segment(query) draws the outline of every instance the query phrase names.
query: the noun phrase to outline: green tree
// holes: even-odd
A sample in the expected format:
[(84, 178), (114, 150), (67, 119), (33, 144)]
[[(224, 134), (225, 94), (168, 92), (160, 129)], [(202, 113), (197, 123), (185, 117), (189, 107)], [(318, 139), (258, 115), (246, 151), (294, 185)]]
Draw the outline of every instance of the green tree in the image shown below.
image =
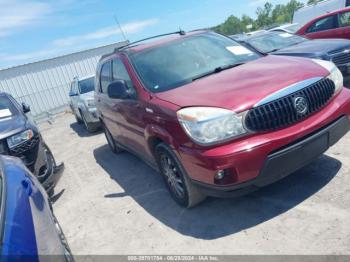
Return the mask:
[(271, 3), (267, 2), (266, 2), (263, 8), (259, 7), (256, 12), (257, 16), (256, 22), (259, 27), (263, 27), (263, 26), (272, 24), (272, 19), (271, 15), (273, 6)]
[[(233, 15), (229, 16), (223, 23), (213, 28), (217, 32), (229, 35), (247, 32), (250, 30), (254, 31), (255, 30), (261, 29), (275, 25), (292, 22), (292, 19), (295, 11), (300, 8), (303, 7), (303, 3), (296, 0), (291, 0), (286, 4), (280, 4), (273, 6), (270, 2), (266, 2), (263, 7), (259, 7), (256, 11), (257, 17), (255, 20), (248, 16), (244, 15), (240, 18)], [(252, 25), (249, 30), (248, 30), (247, 25)]]

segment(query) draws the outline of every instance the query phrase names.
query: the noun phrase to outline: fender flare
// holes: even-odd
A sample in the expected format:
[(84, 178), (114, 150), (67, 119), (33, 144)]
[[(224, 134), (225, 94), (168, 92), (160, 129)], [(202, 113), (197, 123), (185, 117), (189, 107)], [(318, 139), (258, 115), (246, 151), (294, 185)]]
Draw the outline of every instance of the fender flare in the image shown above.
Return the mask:
[(159, 140), (169, 145), (172, 149), (177, 150), (175, 149), (179, 148), (179, 144), (177, 142), (169, 132), (161, 126), (153, 124), (151, 124), (146, 126), (145, 131), (145, 138), (147, 142), (148, 146), (148, 150), (151, 155), (154, 155), (154, 147), (153, 142)]

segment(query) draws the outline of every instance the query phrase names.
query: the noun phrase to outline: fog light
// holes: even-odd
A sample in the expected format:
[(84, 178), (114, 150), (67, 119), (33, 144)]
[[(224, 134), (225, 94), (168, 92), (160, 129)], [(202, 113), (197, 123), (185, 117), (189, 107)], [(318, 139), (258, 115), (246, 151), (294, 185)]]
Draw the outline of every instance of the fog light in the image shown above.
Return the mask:
[(218, 180), (219, 180), (223, 179), (225, 175), (225, 171), (224, 170), (220, 170), (216, 172), (218, 173), (215, 175), (215, 179)]

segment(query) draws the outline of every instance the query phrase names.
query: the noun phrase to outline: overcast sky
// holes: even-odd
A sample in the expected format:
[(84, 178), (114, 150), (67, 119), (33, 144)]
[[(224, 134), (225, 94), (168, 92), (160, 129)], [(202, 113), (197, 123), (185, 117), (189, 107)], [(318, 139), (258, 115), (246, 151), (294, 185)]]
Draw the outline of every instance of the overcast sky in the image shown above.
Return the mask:
[[(209, 27), (216, 25), (222, 22), (231, 14), (238, 16), (245, 14), (255, 17), (256, 8), (263, 5), (267, 0), (136, 0), (88, 0), (84, 1), (72, 0), (41, 1), (35, 0), (0, 0), (0, 68), (9, 67), (86, 49), (123, 40), (114, 18), (116, 15), (128, 39), (135, 40), (146, 36), (175, 31), (180, 27), (185, 30)], [(287, 0), (269, 0), (272, 4), (289, 2)]]

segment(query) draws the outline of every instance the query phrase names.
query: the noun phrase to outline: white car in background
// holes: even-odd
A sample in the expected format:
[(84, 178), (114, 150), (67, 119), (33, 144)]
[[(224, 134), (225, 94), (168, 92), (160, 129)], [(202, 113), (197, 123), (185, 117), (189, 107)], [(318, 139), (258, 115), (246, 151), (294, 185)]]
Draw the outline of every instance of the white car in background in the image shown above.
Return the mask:
[(93, 132), (97, 130), (100, 125), (100, 121), (96, 111), (96, 107), (94, 99), (95, 80), (95, 76), (87, 76), (89, 77), (79, 78), (75, 77), (72, 81), (69, 94), (70, 98), (70, 106), (72, 111), (75, 116), (78, 123), (84, 123), (85, 126), (88, 132)]
[(276, 27), (273, 28), (268, 31), (273, 31), (289, 33), (293, 34), (301, 27), (300, 24), (296, 23), (292, 23), (294, 24), (287, 24)]

